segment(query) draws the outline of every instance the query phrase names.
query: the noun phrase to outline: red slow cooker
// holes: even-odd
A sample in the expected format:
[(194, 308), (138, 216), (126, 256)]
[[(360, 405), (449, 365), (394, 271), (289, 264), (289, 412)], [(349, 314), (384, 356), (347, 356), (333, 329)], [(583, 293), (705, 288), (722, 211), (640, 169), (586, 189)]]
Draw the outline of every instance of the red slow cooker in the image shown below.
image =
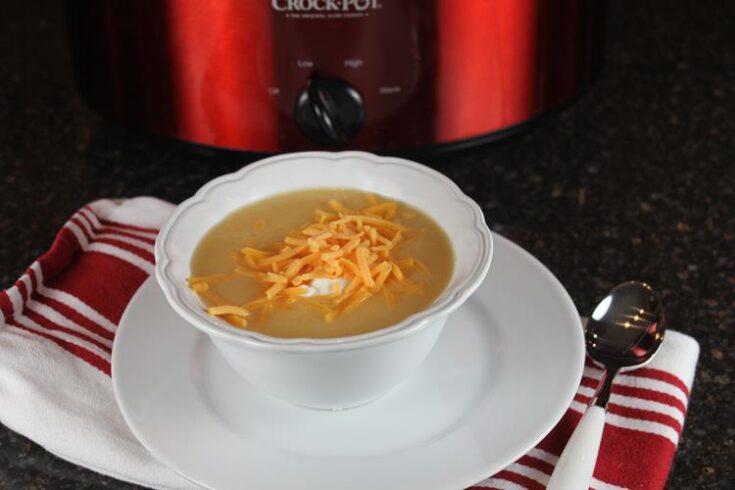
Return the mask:
[(601, 64), (605, 0), (67, 0), (66, 9), (78, 88), (88, 103), (103, 115), (153, 132), (197, 144), (245, 151), (274, 152), (320, 148), (369, 150), (387, 152), (436, 145), (470, 144), (504, 136), (525, 127), (524, 123), (574, 98), (588, 85)]

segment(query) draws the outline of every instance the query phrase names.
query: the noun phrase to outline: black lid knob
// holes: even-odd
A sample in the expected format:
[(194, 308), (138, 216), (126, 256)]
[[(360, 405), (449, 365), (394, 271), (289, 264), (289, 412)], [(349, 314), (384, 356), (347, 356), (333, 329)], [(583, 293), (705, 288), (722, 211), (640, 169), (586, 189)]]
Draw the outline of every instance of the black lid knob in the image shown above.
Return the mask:
[(312, 77), (309, 81), (307, 87), (297, 98), (294, 115), (297, 124), (302, 133), (315, 143), (322, 145), (337, 145), (346, 143), (360, 130), (364, 122), (365, 114), (362, 98), (355, 88), (342, 80)]

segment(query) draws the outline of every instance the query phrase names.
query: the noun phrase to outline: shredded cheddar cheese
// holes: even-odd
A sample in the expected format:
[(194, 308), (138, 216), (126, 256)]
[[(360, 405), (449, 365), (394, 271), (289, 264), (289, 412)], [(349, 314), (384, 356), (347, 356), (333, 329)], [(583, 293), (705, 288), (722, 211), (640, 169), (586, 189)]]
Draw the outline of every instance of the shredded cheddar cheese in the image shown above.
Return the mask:
[[(350, 209), (341, 202), (332, 198), (328, 203), (330, 210), (315, 209), (313, 221), (288, 234), (270, 250), (261, 250), (251, 247), (243, 247), (236, 256), (236, 263), (231, 273), (188, 278), (190, 288), (212, 304), (206, 311), (211, 315), (220, 317), (237, 327), (247, 327), (249, 313), (259, 310), (261, 319), (274, 310), (277, 305), (289, 305), (299, 301), (323, 313), (326, 321), (353, 311), (376, 294), (382, 295), (388, 305), (394, 305), (398, 294), (422, 294), (422, 287), (406, 277), (406, 272), (413, 269), (427, 273), (427, 267), (415, 258), (396, 259), (394, 254), (397, 248), (413, 236), (412, 230), (394, 220), (399, 214), (399, 205), (395, 202), (379, 202), (375, 196), (368, 195), (369, 205), (361, 210)], [(210, 283), (231, 279), (240, 276), (247, 276), (263, 281), (263, 296), (242, 305), (231, 305), (211, 290)], [(327, 293), (319, 296), (321, 302), (307, 297), (310, 281), (323, 278), (334, 280)], [(262, 228), (266, 223), (258, 221), (254, 227)]]

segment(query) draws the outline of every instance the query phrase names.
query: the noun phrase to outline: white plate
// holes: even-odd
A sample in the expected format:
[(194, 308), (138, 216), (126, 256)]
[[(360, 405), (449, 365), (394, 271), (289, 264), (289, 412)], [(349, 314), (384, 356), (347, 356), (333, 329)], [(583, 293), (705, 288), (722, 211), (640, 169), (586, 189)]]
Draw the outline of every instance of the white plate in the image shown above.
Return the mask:
[(497, 235), (494, 261), (486, 280), (469, 301), (451, 316), (433, 352), (414, 376), (388, 395), (365, 406), (345, 411), (318, 411), (295, 407), (261, 394), (234, 373), (219, 356), (206, 336), (180, 319), (167, 304), (154, 279), (149, 279), (134, 297), (121, 320), (113, 345), (112, 375), (115, 394), (124, 417), (136, 437), (155, 457), (202, 486), (218, 489), (251, 488), (260, 490), (294, 488), (319, 490), (428, 489), (454, 490), (469, 486), (493, 474), (522, 455), (548, 433), (569, 406), (581, 378), (584, 353), (583, 336), (577, 311), (563, 287), (541, 263), (517, 246)]

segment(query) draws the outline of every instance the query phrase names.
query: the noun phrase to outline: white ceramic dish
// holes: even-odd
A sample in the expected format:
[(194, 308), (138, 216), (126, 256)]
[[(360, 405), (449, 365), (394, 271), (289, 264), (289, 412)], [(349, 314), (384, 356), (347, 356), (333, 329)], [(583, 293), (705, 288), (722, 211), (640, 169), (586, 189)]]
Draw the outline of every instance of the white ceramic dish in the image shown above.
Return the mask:
[(262, 394), (235, 374), (204, 334), (186, 326), (168, 305), (155, 282), (150, 279), (136, 295), (121, 320), (113, 346), (112, 375), (115, 394), (124, 417), (135, 435), (153, 455), (199, 485), (219, 490), (246, 488), (269, 490), (292, 488), (308, 490), (373, 490), (377, 488), (412, 490), (456, 490), (472, 485), (506, 466), (536, 444), (558, 421), (571, 402), (581, 377), (584, 357), (582, 328), (574, 306), (562, 286), (536, 259), (498, 235), (492, 272), (472, 297), (451, 318), (431, 354), (412, 377), (395, 390), (371, 404), (345, 411), (319, 411), (300, 408)]
[[(156, 276), (169, 303), (182, 318), (211, 337), (214, 344), (235, 370), (262, 390), (298, 405), (325, 409), (346, 408), (360, 405), (377, 398), (406, 379), (428, 355), (440, 334), (448, 317), (475, 291), (487, 273), (492, 255), (492, 238), (479, 207), (445, 176), (427, 167), (402, 159), (383, 157), (361, 152), (304, 152), (271, 157), (210, 182), (178, 207), (160, 233), (155, 246)], [(235, 209), (270, 196), (301, 188), (348, 187), (381, 194), (410, 204), (431, 215), (449, 235), (455, 254), (454, 271), (446, 289), (430, 307), (393, 326), (357, 336), (328, 339), (288, 339), (271, 337), (255, 332), (236, 328), (221, 320), (207, 315), (197, 295), (187, 287), (186, 279), (190, 276), (190, 258), (201, 237), (215, 224)]]

